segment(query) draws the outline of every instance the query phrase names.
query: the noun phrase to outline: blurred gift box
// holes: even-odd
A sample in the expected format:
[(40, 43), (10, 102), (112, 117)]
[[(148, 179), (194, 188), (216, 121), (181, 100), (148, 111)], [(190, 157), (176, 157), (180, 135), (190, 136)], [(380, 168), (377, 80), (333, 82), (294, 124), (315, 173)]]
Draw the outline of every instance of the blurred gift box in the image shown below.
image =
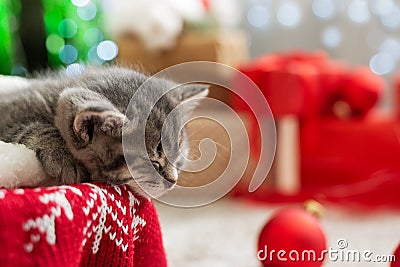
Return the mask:
[[(153, 74), (171, 66), (186, 62), (197, 61), (208, 61), (220, 63), (235, 67), (244, 63), (248, 58), (247, 38), (244, 32), (238, 31), (190, 31), (182, 34), (176, 41), (176, 45), (168, 49), (164, 49), (155, 51), (149, 49), (138, 39), (132, 35), (126, 35), (118, 39), (119, 53), (118, 60), (120, 64), (146, 71), (148, 73)], [(229, 102), (230, 91), (215, 85), (211, 87), (209, 96), (220, 100), (226, 103)]]
[[(367, 68), (354, 68), (329, 59), (324, 52), (305, 53), (300, 51), (291, 53), (267, 55), (239, 68), (256, 83), (268, 101), (275, 118), (277, 126), (277, 152), (274, 163), (275, 169), (273, 176), (274, 183), (268, 182), (252, 195), (248, 193), (246, 184), (237, 187), (234, 194), (243, 195), (266, 201), (302, 200), (312, 198), (337, 202), (355, 202), (359, 204), (399, 206), (399, 202), (396, 196), (400, 185), (400, 155), (399, 130), (400, 122), (396, 111), (385, 115), (375, 106), (385, 86), (383, 79), (373, 73)], [(238, 112), (243, 112), (251, 118), (249, 127), (253, 160), (257, 161), (260, 149), (257, 124), (247, 105), (240, 98), (236, 97), (231, 102)], [(239, 78), (236, 82), (236, 90), (251, 97), (252, 91), (244, 87)], [(288, 182), (279, 181), (288, 178), (293, 180)]]
[(149, 50), (144, 44), (132, 35), (122, 37), (117, 40), (119, 47), (119, 55), (118, 59), (122, 64), (135, 65), (140, 65), (148, 72), (153, 74), (161, 70), (174, 65), (186, 62), (195, 61), (209, 61), (216, 62), (232, 66), (238, 66), (247, 60), (247, 39), (245, 33), (240, 31), (215, 32), (211, 31), (193, 31), (182, 34), (177, 40), (176, 45), (169, 49), (165, 49), (156, 51)]

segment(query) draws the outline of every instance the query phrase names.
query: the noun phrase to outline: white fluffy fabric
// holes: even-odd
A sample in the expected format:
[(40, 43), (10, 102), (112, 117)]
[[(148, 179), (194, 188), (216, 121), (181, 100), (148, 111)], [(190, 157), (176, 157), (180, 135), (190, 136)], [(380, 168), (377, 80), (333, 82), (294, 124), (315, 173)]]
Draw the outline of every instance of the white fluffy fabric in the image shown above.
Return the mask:
[(115, 2), (108, 0), (110, 3), (109, 8), (106, 13), (107, 23), (110, 32), (117, 37), (129, 33), (136, 35), (146, 47), (148, 50), (155, 50), (168, 48), (174, 45), (177, 37), (183, 31), (183, 20), (167, 2), (159, 0), (150, 2), (146, 0), (119, 0)]
[(243, 9), (242, 9), (238, 0), (210, 0), (210, 11), (215, 18), (217, 22), (217, 26), (221, 29), (225, 29), (232, 28), (236, 27), (241, 22), (242, 18)]
[(43, 170), (41, 165), (33, 151), (22, 145), (7, 143), (0, 141), (0, 187), (8, 188), (29, 187), (38, 186), (47, 182), (48, 178)]
[(28, 80), (24, 78), (19, 77), (11, 76), (0, 75), (0, 94), (6, 94), (17, 91), (18, 90), (24, 90), (29, 84)]
[[(32, 187), (47, 183), (48, 182), (48, 178), (44, 172), (41, 165), (33, 151), (22, 145), (7, 143), (0, 141), (0, 187), (11, 188), (26, 187), (24, 186)], [(8, 76), (0, 75), (0, 97), (7, 97), (7, 94), (20, 90), (26, 89), (29, 84), (28, 80), (20, 77)]]
[(110, 32), (116, 37), (129, 33), (133, 34), (138, 37), (148, 50), (157, 50), (168, 49), (174, 46), (179, 36), (183, 30), (185, 22), (198, 23), (207, 19), (207, 15), (211, 14), (215, 19), (218, 25), (214, 25), (219, 29), (230, 28), (237, 26), (241, 19), (241, 10), (238, 0), (216, 0), (210, 1), (210, 10), (205, 10), (201, 0), (121, 0), (104, 0), (107, 23)]

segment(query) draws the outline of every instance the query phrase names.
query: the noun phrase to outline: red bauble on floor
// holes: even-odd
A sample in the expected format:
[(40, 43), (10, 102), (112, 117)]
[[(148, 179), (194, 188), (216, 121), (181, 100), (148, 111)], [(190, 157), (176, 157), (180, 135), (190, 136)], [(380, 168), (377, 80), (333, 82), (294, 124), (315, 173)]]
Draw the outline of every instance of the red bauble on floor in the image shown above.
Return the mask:
[(258, 257), (265, 267), (318, 267), (322, 265), (324, 259), (326, 248), (326, 239), (323, 231), (317, 218), (303, 209), (297, 208), (288, 208), (279, 211), (269, 220), (260, 233), (258, 244)]
[(392, 261), (390, 267), (400, 267), (400, 242), (397, 248), (393, 254), (394, 256), (395, 257), (393, 263)]

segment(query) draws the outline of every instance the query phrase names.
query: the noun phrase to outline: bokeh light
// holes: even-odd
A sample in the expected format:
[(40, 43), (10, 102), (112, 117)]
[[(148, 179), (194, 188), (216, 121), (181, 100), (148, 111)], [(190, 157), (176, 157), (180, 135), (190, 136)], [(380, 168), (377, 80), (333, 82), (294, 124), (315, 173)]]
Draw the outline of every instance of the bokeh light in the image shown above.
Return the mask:
[(341, 32), (338, 27), (332, 26), (330, 26), (323, 30), (321, 37), (322, 42), (326, 47), (330, 48), (334, 48), (338, 46), (339, 46), (342, 41), (342, 36)]
[(335, 0), (314, 0), (312, 4), (312, 8), (313, 12), (317, 17), (327, 20), (332, 19), (336, 14)]
[(400, 28), (400, 8), (398, 7), (393, 8), (390, 13), (386, 15), (381, 17), (381, 21), (384, 26), (390, 29), (395, 29)]
[(279, 8), (277, 14), (278, 21), (284, 26), (292, 28), (298, 26), (301, 21), (302, 17), (302, 12), (300, 8), (296, 2), (290, 2), (284, 2)]
[(92, 47), (98, 45), (102, 40), (103, 42), (103, 33), (97, 28), (91, 28), (87, 30), (86, 30), (84, 34), (84, 40), (85, 44), (89, 47)]
[(80, 7), (77, 8), (77, 13), (79, 17), (83, 20), (87, 21), (91, 20), (96, 17), (97, 12), (97, 8), (95, 4), (91, 2), (90, 1), (87, 5)]
[(400, 59), (400, 41), (397, 39), (391, 38), (387, 38), (389, 39), (384, 40), (381, 45), (379, 49), (380, 52), (383, 53), (390, 55), (397, 61)]
[(271, 17), (269, 11), (267, 7), (262, 5), (253, 5), (248, 11), (247, 18), (250, 25), (257, 28), (264, 29), (269, 27), (271, 23)]
[(24, 76), (26, 76), (28, 74), (28, 70), (22, 65), (15, 65), (11, 70), (11, 75)]
[(75, 76), (80, 74), (84, 71), (85, 67), (81, 64), (75, 63), (68, 65), (65, 70), (66, 75), (71, 76)]
[(72, 38), (77, 32), (77, 23), (72, 19), (66, 18), (68, 19), (63, 19), (58, 25), (58, 31), (61, 36), (65, 38)]
[(104, 62), (104, 60), (100, 59), (97, 53), (97, 46), (95, 46), (89, 49), (87, 57), (90, 64), (95, 65), (102, 65)]
[(369, 21), (370, 19), (370, 14), (367, 0), (354, 0), (349, 4), (347, 12), (349, 17), (353, 22), (358, 23), (365, 23)]
[(118, 52), (118, 47), (115, 42), (108, 40), (104, 41), (102, 41), (97, 47), (97, 53), (100, 59), (105, 60), (103, 61), (108, 61), (113, 59), (117, 56)]
[(76, 61), (78, 56), (78, 52), (76, 48), (72, 45), (67, 44), (62, 47), (59, 52), (59, 57), (61, 61), (65, 64), (70, 64)]
[(58, 54), (60, 50), (64, 45), (65, 43), (64, 39), (59, 35), (57, 34), (50, 34), (46, 39), (46, 47), (49, 52), (53, 54)]
[(370, 68), (375, 74), (380, 75), (385, 75), (391, 73), (394, 69), (396, 64), (394, 59), (391, 55), (384, 52), (380, 52), (380, 53), (374, 55), (371, 59), (369, 63)]
[(91, 1), (89, 0), (71, 0), (72, 4), (73, 4), (78, 7), (82, 7), (86, 5)]
[(395, 7), (393, 0), (372, 0), (371, 3), (371, 11), (376, 15), (381, 16), (385, 16), (390, 14), (391, 12)]

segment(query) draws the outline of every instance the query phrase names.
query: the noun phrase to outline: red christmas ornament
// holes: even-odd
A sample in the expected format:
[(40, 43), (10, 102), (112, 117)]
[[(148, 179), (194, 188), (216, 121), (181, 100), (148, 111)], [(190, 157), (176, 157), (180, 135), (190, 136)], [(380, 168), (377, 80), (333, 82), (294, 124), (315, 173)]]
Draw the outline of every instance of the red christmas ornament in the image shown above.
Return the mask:
[(319, 208), (320, 204), (315, 202), (311, 202), (306, 209), (310, 212), (299, 208), (289, 208), (281, 210), (274, 215), (267, 223), (262, 230), (259, 237), (257, 255), (259, 259), (265, 267), (318, 267), (322, 265), (324, 259), (326, 248), (326, 239), (316, 215)]
[(397, 248), (393, 254), (395, 258), (393, 262), (392, 261), (390, 267), (400, 267), (400, 242)]

